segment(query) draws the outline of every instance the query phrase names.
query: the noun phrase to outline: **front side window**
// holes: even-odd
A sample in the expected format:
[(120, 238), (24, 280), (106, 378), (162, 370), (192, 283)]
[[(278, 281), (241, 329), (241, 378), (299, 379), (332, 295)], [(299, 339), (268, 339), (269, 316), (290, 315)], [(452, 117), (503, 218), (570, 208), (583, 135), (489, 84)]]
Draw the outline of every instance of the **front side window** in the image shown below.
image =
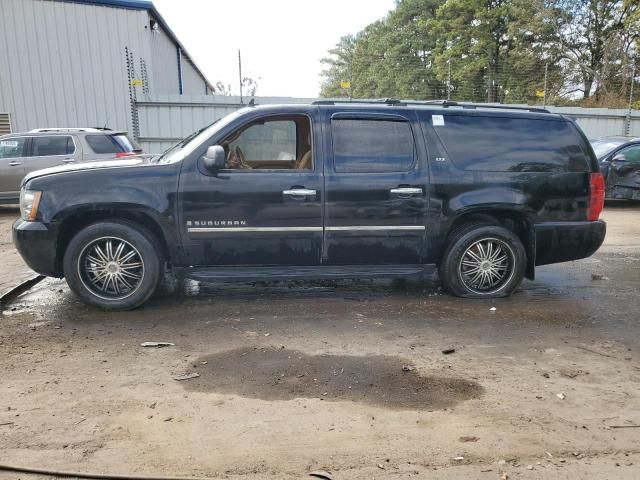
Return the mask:
[(26, 148), (27, 138), (23, 137), (19, 137), (17, 138), (7, 138), (0, 141), (0, 159), (5, 158), (11, 158), (22, 157), (26, 155)]
[(626, 161), (635, 164), (640, 164), (640, 146), (633, 146), (622, 150), (617, 155), (623, 155)]
[(32, 156), (45, 156), (70, 155), (75, 152), (75, 147), (74, 142), (71, 136), (43, 136), (39, 137), (33, 137), (32, 144)]
[(334, 160), (335, 171), (339, 173), (360, 172), (404, 172), (410, 169), (414, 161), (414, 141), (409, 123), (405, 121), (358, 119), (333, 119), (332, 124)]
[(249, 171), (270, 170), (308, 170), (312, 168), (312, 151), (309, 118), (302, 117), (278, 118), (255, 121), (243, 127), (225, 139), (222, 145), (226, 153), (225, 169), (233, 170), (245, 170)]

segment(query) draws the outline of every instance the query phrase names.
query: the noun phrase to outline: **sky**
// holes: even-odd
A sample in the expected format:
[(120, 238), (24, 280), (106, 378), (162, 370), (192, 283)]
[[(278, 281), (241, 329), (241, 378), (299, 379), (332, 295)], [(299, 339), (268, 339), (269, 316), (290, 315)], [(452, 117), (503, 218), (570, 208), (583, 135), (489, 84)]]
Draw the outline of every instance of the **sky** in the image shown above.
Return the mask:
[(209, 81), (214, 84), (218, 81), (231, 85), (232, 94), (238, 94), (238, 49), (242, 50), (242, 74), (258, 80), (257, 96), (317, 97), (320, 89), (320, 73), (323, 67), (320, 61), (343, 35), (356, 33), (370, 23), (386, 15), (395, 6), (395, 0), (153, 0), (154, 4)]

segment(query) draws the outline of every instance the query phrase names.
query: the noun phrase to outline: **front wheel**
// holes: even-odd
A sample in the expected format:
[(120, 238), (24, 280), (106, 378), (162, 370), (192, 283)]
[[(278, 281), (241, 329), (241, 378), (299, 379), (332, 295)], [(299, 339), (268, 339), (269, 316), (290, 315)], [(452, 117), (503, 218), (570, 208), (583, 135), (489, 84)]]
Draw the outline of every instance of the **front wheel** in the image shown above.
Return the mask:
[(103, 222), (88, 226), (73, 237), (66, 250), (63, 262), (64, 275), (69, 286), (80, 298), (87, 302), (108, 310), (126, 310), (138, 307), (151, 297), (157, 287), (162, 271), (161, 264), (157, 250), (150, 235), (128, 224), (113, 222)]
[(526, 251), (518, 236), (503, 227), (483, 224), (475, 224), (462, 227), (452, 234), (447, 248), (440, 265), (440, 277), (445, 289), (456, 296), (479, 298), (492, 298), (508, 296), (522, 281), (526, 266)]

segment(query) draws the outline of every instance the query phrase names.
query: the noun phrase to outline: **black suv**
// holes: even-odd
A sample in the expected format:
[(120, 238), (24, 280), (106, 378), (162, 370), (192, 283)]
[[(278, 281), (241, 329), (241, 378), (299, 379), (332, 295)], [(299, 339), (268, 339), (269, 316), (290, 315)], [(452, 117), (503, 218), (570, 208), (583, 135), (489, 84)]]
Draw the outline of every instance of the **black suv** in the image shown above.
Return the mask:
[(308, 105), (246, 107), (189, 136), (159, 157), (57, 167), (28, 174), (23, 182), (21, 196), (22, 217), (13, 227), (14, 243), (30, 267), (46, 276), (65, 277), (72, 290), (86, 301), (110, 309), (134, 309), (151, 297), (166, 272), (204, 282), (359, 277), (434, 277), (438, 273), (444, 287), (454, 295), (485, 298), (509, 295), (525, 277), (533, 279), (535, 266), (587, 257), (597, 250), (605, 237), (605, 223), (598, 220), (603, 206), (604, 186), (596, 158), (584, 134), (571, 119), (539, 109), (521, 109), (450, 102), (405, 102), (389, 100), (346, 103), (323, 101)]

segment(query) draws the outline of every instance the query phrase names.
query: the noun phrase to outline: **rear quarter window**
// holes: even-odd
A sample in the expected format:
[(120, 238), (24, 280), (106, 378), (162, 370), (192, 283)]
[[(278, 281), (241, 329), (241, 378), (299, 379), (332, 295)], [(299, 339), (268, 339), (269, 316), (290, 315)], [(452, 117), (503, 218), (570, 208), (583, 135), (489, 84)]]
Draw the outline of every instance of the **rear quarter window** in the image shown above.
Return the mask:
[(135, 151), (137, 148), (126, 135), (87, 135), (85, 139), (95, 154), (105, 154), (128, 153)]
[(583, 144), (583, 140), (574, 126), (569, 122), (561, 120), (544, 120), (520, 118), (462, 115), (444, 115), (444, 125), (434, 125), (434, 129), (448, 153), (452, 163), (460, 169), (474, 171), (519, 172), (590, 172), (590, 160)]

